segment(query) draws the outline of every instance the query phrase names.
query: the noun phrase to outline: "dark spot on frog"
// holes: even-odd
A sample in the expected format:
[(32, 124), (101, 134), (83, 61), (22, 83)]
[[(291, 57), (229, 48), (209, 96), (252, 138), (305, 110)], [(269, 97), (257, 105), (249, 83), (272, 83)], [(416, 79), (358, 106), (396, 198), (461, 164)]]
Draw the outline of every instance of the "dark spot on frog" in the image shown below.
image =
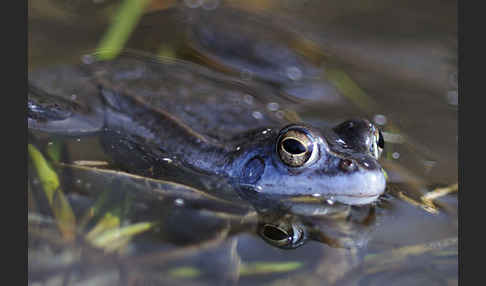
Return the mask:
[(374, 170), (379, 169), (379, 166), (377, 161), (367, 157), (362, 157), (357, 159), (357, 161), (359, 164), (361, 166), (366, 169), (370, 170)]
[(339, 164), (341, 170), (345, 172), (349, 172), (353, 171), (357, 169), (355, 162), (349, 159), (342, 159)]
[(258, 156), (256, 156), (250, 160), (246, 163), (243, 169), (242, 178), (241, 178), (244, 183), (251, 184), (255, 184), (261, 177), (264, 171), (264, 162), (262, 158)]

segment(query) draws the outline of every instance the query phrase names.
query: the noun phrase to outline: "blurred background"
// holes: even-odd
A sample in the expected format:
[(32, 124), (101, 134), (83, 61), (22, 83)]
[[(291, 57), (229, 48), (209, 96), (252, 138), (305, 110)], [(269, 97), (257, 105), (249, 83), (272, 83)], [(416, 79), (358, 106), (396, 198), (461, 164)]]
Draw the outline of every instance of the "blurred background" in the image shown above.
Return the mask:
[[(28, 0), (28, 71), (60, 64), (77, 64), (86, 59), (86, 55), (97, 52), (104, 59), (114, 58), (124, 49), (140, 51), (150, 55), (181, 59), (245, 80), (262, 82), (276, 88), (302, 120), (317, 126), (333, 125), (349, 118), (367, 117), (381, 128), (385, 136), (386, 148), (381, 161), (388, 173), (390, 201), (381, 206), (383, 212), (371, 235), (352, 239), (357, 245), (366, 240), (366, 246), (345, 250), (316, 242), (311, 242), (300, 248), (289, 251), (268, 246), (251, 231), (238, 231), (211, 251), (204, 248), (202, 244), (194, 244), (200, 251), (159, 264), (155, 258), (142, 258), (144, 268), (126, 262), (118, 263), (115, 257), (80, 261), (78, 256), (60, 251), (67, 245), (59, 244), (49, 248), (48, 255), (36, 244), (29, 244), (29, 280), (31, 285), (121, 285), (121, 281), (128, 285), (169, 285), (182, 282), (188, 285), (255, 285), (271, 284), (280, 285), (382, 285), (457, 285), (457, 191), (458, 169), (457, 162), (458, 58), (457, 1), (443, 0), (400, 1), (368, 0), (354, 1), (278, 0), (139, 0)], [(136, 254), (173, 249), (153, 237), (145, 240), (133, 250)], [(428, 192), (453, 189), (430, 206), (422, 200)], [(70, 147), (71, 158), (81, 158), (90, 145)], [(91, 272), (86, 265), (96, 265), (107, 273)], [(264, 260), (282, 263), (278, 266), (257, 264)], [(215, 266), (212, 270), (202, 266), (205, 262)]]

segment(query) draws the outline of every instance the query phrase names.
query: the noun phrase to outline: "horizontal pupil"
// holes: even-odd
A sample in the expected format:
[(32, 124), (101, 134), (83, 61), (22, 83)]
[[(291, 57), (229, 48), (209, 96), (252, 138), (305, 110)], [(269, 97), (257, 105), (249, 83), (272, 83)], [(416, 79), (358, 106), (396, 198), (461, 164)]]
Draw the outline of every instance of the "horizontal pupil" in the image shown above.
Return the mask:
[(282, 142), (283, 146), (284, 150), (285, 150), (291, 154), (297, 155), (295, 154), (301, 154), (306, 152), (306, 149), (304, 145), (297, 140), (293, 139), (288, 139)]
[(384, 147), (384, 140), (383, 136), (381, 132), (379, 132), (378, 145), (379, 147), (383, 149)]
[(277, 241), (283, 240), (288, 238), (288, 236), (286, 233), (279, 229), (278, 228), (265, 226), (264, 233), (266, 237), (271, 239)]

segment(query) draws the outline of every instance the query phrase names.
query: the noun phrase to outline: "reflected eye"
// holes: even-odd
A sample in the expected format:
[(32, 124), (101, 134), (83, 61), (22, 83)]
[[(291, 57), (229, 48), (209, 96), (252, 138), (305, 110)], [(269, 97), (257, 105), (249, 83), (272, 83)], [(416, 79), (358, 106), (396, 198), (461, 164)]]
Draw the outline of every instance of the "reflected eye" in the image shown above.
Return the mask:
[(279, 226), (281, 225), (265, 224), (260, 228), (260, 235), (269, 243), (275, 246), (283, 248), (295, 248), (301, 245), (305, 242), (305, 237), (303, 229), (294, 224)]
[(318, 150), (310, 136), (302, 130), (298, 129), (292, 129), (288, 130), (280, 136), (277, 144), (277, 148), (278, 154), (283, 163), (289, 166), (294, 167), (301, 167), (314, 161)]

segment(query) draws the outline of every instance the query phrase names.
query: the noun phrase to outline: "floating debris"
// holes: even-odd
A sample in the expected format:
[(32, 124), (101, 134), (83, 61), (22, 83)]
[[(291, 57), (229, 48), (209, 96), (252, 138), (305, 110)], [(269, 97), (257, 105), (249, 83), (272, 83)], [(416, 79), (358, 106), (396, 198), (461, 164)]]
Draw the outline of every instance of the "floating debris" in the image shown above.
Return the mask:
[(429, 192), (422, 196), (422, 199), (425, 200), (429, 200), (431, 201), (446, 195), (453, 192), (457, 192), (458, 190), (458, 183), (457, 183), (450, 186), (442, 188), (438, 188), (430, 192)]
[(73, 162), (76, 166), (77, 165), (89, 167), (95, 167), (108, 166), (109, 164), (109, 163), (105, 161), (87, 160), (77, 160)]

